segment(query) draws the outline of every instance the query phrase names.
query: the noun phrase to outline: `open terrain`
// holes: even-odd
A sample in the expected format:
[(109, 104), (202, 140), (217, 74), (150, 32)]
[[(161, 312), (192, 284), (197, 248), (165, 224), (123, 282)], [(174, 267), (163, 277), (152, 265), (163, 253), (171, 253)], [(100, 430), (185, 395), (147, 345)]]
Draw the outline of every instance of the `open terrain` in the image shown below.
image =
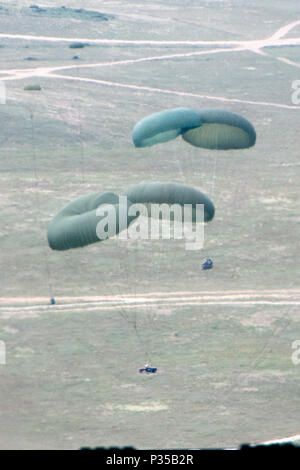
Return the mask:
[[(82, 4), (69, 0), (62, 9), (58, 1), (32, 8), (31, 2), (0, 2), (0, 83), (6, 94), (0, 105), (0, 218), (1, 268), (0, 291), (0, 340), (6, 343), (6, 365), (0, 363), (0, 448), (77, 448), (81, 446), (133, 446), (141, 448), (172, 448), (236, 446), (243, 442), (259, 442), (299, 435), (300, 410), (298, 397), (300, 365), (292, 363), (293, 341), (300, 340), (299, 299), (299, 104), (292, 101), (292, 82), (299, 79), (300, 22), (298, 1), (165, 1), (99, 2), (88, 0)], [(129, 184), (150, 181), (170, 181), (193, 185), (209, 195), (216, 207), (215, 219), (205, 226), (204, 250), (186, 252), (183, 240), (114, 240), (66, 252), (52, 252), (47, 243), (47, 223), (63, 205), (75, 197), (94, 191), (122, 192)], [(135, 149), (130, 136), (134, 124), (149, 113), (182, 106), (193, 108), (220, 107), (245, 115), (255, 126), (258, 140), (253, 149), (218, 152), (191, 147), (180, 138), (155, 147)], [(149, 359), (159, 368), (157, 376), (138, 376), (137, 369)], [(202, 272), (201, 265), (208, 255), (215, 261), (214, 270)], [(24, 91), (25, 86), (40, 85), (41, 91)], [(49, 305), (50, 297), (56, 298), (56, 305)]]

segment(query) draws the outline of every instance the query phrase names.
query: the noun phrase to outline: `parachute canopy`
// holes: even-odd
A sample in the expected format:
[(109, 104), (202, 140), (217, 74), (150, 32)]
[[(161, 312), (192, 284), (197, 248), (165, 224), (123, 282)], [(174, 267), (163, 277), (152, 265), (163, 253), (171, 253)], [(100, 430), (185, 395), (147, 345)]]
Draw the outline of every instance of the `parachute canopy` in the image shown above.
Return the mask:
[[(124, 193), (132, 203), (138, 203), (147, 205), (154, 204), (165, 204), (170, 205), (177, 204), (183, 206), (187, 204), (193, 205), (193, 222), (195, 222), (195, 214), (196, 204), (204, 204), (204, 221), (207, 222), (213, 219), (215, 210), (212, 201), (204, 194), (197, 189), (182, 184), (172, 183), (167, 183), (153, 182), (151, 183), (143, 183), (130, 186)], [(148, 216), (152, 216), (151, 212), (148, 210)]]
[(132, 135), (133, 141), (136, 147), (145, 147), (160, 143), (166, 142), (175, 138), (181, 134), (184, 140), (194, 146), (210, 149), (224, 150), (231, 149), (241, 149), (250, 147), (254, 145), (256, 140), (256, 135), (254, 127), (247, 119), (240, 115), (226, 110), (210, 108), (197, 110), (186, 108), (176, 108), (149, 115), (140, 121), (135, 125)]
[(168, 110), (152, 114), (146, 117), (137, 123), (133, 129), (132, 138), (136, 147), (144, 147), (151, 146), (158, 143), (162, 143), (174, 139), (183, 132), (187, 130), (201, 125), (201, 119), (199, 115), (196, 111), (186, 108), (177, 108)]
[(240, 115), (226, 110), (209, 108), (211, 109), (203, 109), (198, 111), (202, 124), (200, 127), (188, 130), (182, 134), (182, 138), (187, 142), (195, 146), (210, 149), (224, 150), (231, 149), (239, 149), (251, 147), (255, 144), (256, 138), (256, 133), (252, 124), (246, 119)]
[[(106, 219), (112, 206), (115, 208), (115, 231), (114, 235), (127, 228), (130, 224), (139, 214), (128, 216), (127, 206), (123, 203), (119, 204), (119, 197), (111, 192), (97, 192), (79, 197), (68, 204), (49, 222), (47, 234), (49, 246), (54, 250), (67, 250), (73, 248), (82, 247), (105, 239), (108, 236), (100, 237), (97, 228), (99, 223), (105, 224)], [(133, 204), (127, 200), (127, 201), (128, 208)], [(101, 210), (101, 215), (96, 211), (99, 207)], [(123, 211), (121, 217), (119, 217), (121, 210)]]

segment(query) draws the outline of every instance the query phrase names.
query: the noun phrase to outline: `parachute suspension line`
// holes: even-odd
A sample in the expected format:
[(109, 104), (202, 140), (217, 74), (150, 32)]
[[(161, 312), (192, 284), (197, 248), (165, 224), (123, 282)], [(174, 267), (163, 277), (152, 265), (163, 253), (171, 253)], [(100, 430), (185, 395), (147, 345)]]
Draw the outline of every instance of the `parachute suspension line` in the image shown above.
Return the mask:
[(133, 313), (131, 318), (130, 313), (127, 313), (126, 308), (125, 308), (121, 305), (119, 308), (119, 313), (121, 317), (126, 323), (132, 327), (135, 334), (141, 346), (143, 355), (149, 358), (150, 357), (147, 346), (146, 347), (147, 341), (141, 337), (138, 325), (138, 317), (136, 313), (136, 308), (137, 307), (133, 306)]
[(216, 153), (214, 160), (213, 169), (212, 183), (211, 188), (211, 192), (210, 196), (212, 200), (213, 199), (215, 188), (216, 179), (217, 169), (217, 159), (218, 157)]
[[(146, 301), (143, 310), (144, 311), (143, 316), (143, 326), (142, 331), (145, 331), (143, 344), (144, 346), (147, 358), (147, 362), (151, 362), (151, 358), (153, 350), (152, 343), (153, 345), (153, 332), (154, 322), (153, 307), (150, 302)], [(148, 225), (148, 240), (145, 241), (141, 240), (138, 241), (136, 252), (136, 255), (138, 255), (138, 246), (144, 243), (151, 249), (153, 245), (151, 239), (151, 233)], [(152, 223), (151, 222), (151, 218), (148, 217), (148, 224)], [(149, 284), (151, 286), (151, 280)], [(151, 271), (150, 274), (151, 277)], [(148, 299), (148, 297), (145, 298)]]
[[(116, 291), (112, 293), (120, 296), (121, 302), (120, 306), (117, 309), (121, 318), (122, 318), (124, 322), (132, 328), (132, 332), (137, 338), (141, 348), (143, 356), (149, 357), (148, 348), (146, 348), (146, 342), (142, 338), (139, 331), (138, 322), (138, 317), (136, 313), (136, 306), (134, 305), (130, 308), (125, 306), (126, 302), (126, 297), (124, 297), (124, 283), (122, 283), (122, 287), (116, 286)], [(130, 240), (129, 238), (126, 240), (117, 242), (120, 244), (126, 243), (126, 262), (122, 264), (122, 260), (123, 259), (119, 258), (119, 271), (122, 276), (123, 280), (125, 275), (128, 283), (129, 281), (133, 287), (134, 298), (136, 298), (136, 281), (132, 282), (132, 280), (129, 275), (128, 268), (130, 261), (135, 257), (136, 253), (135, 247), (133, 256), (130, 256), (129, 242)], [(134, 259), (134, 272), (136, 275), (136, 263)], [(127, 266), (125, 270), (124, 265)]]
[[(154, 344), (154, 340), (161, 336), (163, 328), (159, 328), (158, 321), (158, 314), (156, 310), (160, 307), (154, 303), (151, 303), (151, 298), (149, 298), (150, 302), (145, 302), (144, 313), (144, 329), (146, 332), (145, 339), (142, 344), (147, 346), (148, 353), (147, 354), (148, 360), (151, 364), (150, 350), (152, 352), (156, 350), (152, 345)], [(150, 285), (154, 286), (153, 291), (157, 290), (159, 286), (164, 288), (162, 280), (162, 271), (164, 250), (162, 249), (163, 243), (168, 241), (158, 240), (151, 240), (150, 228), (148, 234), (150, 238), (146, 242), (150, 250), (150, 254), (153, 261), (151, 264), (151, 268), (148, 272), (150, 277)], [(156, 158), (150, 158), (151, 173), (154, 175), (154, 181), (161, 181), (161, 178), (166, 174), (156, 163)], [(176, 158), (174, 158), (174, 172), (181, 175), (179, 179), (184, 183), (186, 179), (182, 167), (180, 158), (176, 151)], [(159, 221), (161, 232), (162, 230), (162, 225), (165, 221), (161, 220)], [(151, 216), (148, 220), (150, 226), (151, 226)], [(165, 159), (161, 159), (162, 163)]]
[[(80, 97), (81, 88), (80, 86), (81, 82), (79, 79), (79, 90), (78, 97), (79, 95), (78, 104), (78, 134), (80, 146), (80, 158), (81, 178), (81, 184), (85, 183), (84, 168), (84, 143), (82, 137), (82, 123), (81, 125), (82, 119), (82, 114), (81, 110)], [(79, 68), (77, 68), (77, 77), (79, 77)]]
[(138, 339), (141, 346), (143, 346), (143, 352), (144, 356), (149, 357), (148, 349), (145, 346), (146, 343), (143, 340), (140, 335), (137, 324), (137, 320), (136, 313), (133, 318), (130, 318), (125, 309), (121, 306), (119, 310), (119, 313), (123, 320), (132, 327)]
[[(143, 335), (144, 339), (142, 341), (142, 334), (139, 335), (141, 341), (141, 345), (146, 349), (147, 362), (151, 363), (150, 351), (153, 352), (153, 336), (155, 336), (156, 328), (156, 317), (154, 314), (155, 305), (151, 303), (151, 298), (149, 302), (145, 302), (143, 309), (143, 326), (142, 330), (147, 332)], [(155, 262), (155, 256), (152, 256), (152, 249), (155, 254), (157, 250), (153, 250), (155, 245), (160, 246), (161, 241), (157, 240), (151, 240), (151, 217), (148, 217), (148, 240), (145, 241), (146, 246), (150, 251), (147, 250), (150, 255), (152, 260), (154, 260), (150, 265), (152, 267), (148, 271), (150, 277), (149, 282), (149, 286), (153, 285), (154, 280), (158, 279), (160, 287), (162, 284), (160, 274), (161, 270), (160, 269), (161, 256), (160, 255), (158, 263)], [(151, 158), (147, 161), (150, 161), (151, 173), (155, 181), (161, 181), (161, 177), (165, 174), (156, 163), (156, 158)], [(137, 244), (134, 250), (135, 257), (135, 265), (137, 259), (139, 247), (143, 242), (143, 240), (136, 240)], [(136, 279), (134, 283), (135, 289), (135, 298), (137, 295), (136, 285), (137, 286)], [(181, 169), (180, 162), (176, 161), (179, 167), (179, 171), (183, 174)], [(161, 159), (162, 163), (165, 159)]]
[(37, 190), (38, 185), (37, 176), (37, 167), (36, 156), (35, 139), (34, 130), (33, 113), (31, 109), (30, 110), (30, 116), (31, 134), (32, 146), (33, 164), (34, 181), (34, 185)]
[(180, 158), (177, 158), (176, 160), (179, 171), (181, 175), (181, 179), (183, 184), (187, 183), (186, 182), (186, 178), (185, 178), (181, 163)]
[(146, 358), (146, 363), (151, 363), (151, 357), (149, 351), (149, 346), (147, 346), (147, 341), (145, 342), (141, 336), (139, 331), (137, 327), (137, 321), (134, 326), (135, 330), (135, 334), (136, 334), (139, 340), (141, 345), (143, 345), (143, 353)]
[[(151, 337), (153, 333), (152, 329), (153, 319), (151, 319), (151, 306), (147, 301), (139, 308), (135, 307), (131, 322), (134, 328), (135, 334), (138, 339), (139, 345), (145, 361), (151, 363), (151, 356), (150, 351), (152, 350), (151, 345)], [(132, 290), (135, 301), (137, 301), (138, 291), (137, 287), (138, 285), (139, 273), (138, 269), (140, 248), (143, 244), (143, 240), (139, 239), (135, 240), (133, 247), (133, 255), (130, 257), (130, 237), (125, 242), (127, 245), (127, 258), (128, 262), (126, 266), (130, 266), (130, 260), (134, 261), (132, 266), (134, 278), (132, 280), (133, 289)]]
[[(150, 241), (150, 248), (154, 253), (153, 257), (151, 256), (155, 263), (151, 263), (152, 279), (153, 291), (160, 289), (164, 290), (164, 284), (162, 279), (163, 265), (165, 258), (165, 253), (164, 244), (169, 244), (172, 240), (162, 240), (164, 219), (162, 218), (158, 220), (161, 237), (161, 239)], [(164, 329), (161, 325), (161, 316), (158, 312), (160, 311), (160, 306), (157, 304), (149, 302), (147, 310), (147, 321), (152, 338), (161, 338), (161, 334)], [(185, 176), (182, 167), (180, 157), (176, 151), (176, 155), (174, 169), (178, 169), (177, 173), (180, 172), (180, 179), (185, 182)], [(157, 174), (156, 180), (159, 180), (159, 175), (165, 174), (159, 166), (160, 165), (155, 165), (155, 160), (154, 158), (152, 163), (153, 167), (153, 171), (155, 175)], [(168, 221), (170, 225), (170, 237), (172, 232), (174, 222)], [(149, 219), (149, 224), (151, 224), (152, 216)], [(151, 350), (156, 351), (155, 346)], [(154, 344), (153, 339), (152, 340), (152, 344)], [(150, 236), (151, 238), (151, 231)]]
[[(211, 184), (211, 188), (209, 196), (212, 201), (214, 199), (214, 195), (216, 183), (217, 171), (217, 158), (218, 160), (217, 150), (213, 160), (213, 166)], [(207, 259), (211, 257), (210, 256), (208, 253), (205, 255)], [(204, 247), (204, 252), (206, 251)]]
[[(134, 327), (135, 329), (135, 333), (139, 341), (140, 346), (142, 350), (144, 357), (146, 357), (145, 361), (146, 363), (151, 362), (150, 353), (151, 347), (150, 343), (151, 329), (150, 330), (144, 319), (144, 313), (140, 312), (140, 315), (137, 315), (137, 310), (135, 310), (135, 323)], [(135, 278), (133, 282), (133, 286), (134, 296), (135, 300), (137, 300), (138, 271), (139, 247), (143, 240), (136, 240), (133, 250), (134, 268), (134, 274)], [(142, 308), (144, 312), (147, 312), (148, 307), (146, 303)], [(141, 332), (146, 331), (146, 335), (142, 335)], [(140, 325), (138, 324), (140, 320)]]
[[(82, 136), (82, 116), (80, 100), (79, 98), (78, 103), (78, 133), (80, 145), (80, 163), (81, 183), (85, 183), (84, 166), (84, 142)], [(136, 318), (131, 318), (126, 308), (121, 305), (118, 308), (121, 318), (135, 330), (138, 336), (137, 330)], [(121, 291), (117, 285), (117, 293), (120, 297), (125, 304), (125, 300)], [(122, 266), (120, 260), (120, 270), (122, 273)], [(79, 70), (77, 67), (77, 73), (79, 77)], [(80, 94), (80, 87), (79, 89), (79, 96)]]
[[(141, 326), (141, 330), (143, 330), (143, 321), (141, 311), (139, 316), (137, 314), (135, 309), (135, 323), (134, 327), (135, 329), (135, 333), (139, 341), (140, 346), (144, 355), (147, 357), (149, 356), (148, 350), (147, 341), (143, 341), (142, 337), (139, 330), (140, 326), (138, 325), (139, 317), (140, 319), (142, 324)], [(136, 240), (136, 243), (133, 249), (133, 253), (134, 267), (133, 265), (134, 273), (133, 287), (134, 297), (136, 301), (137, 299), (137, 294), (138, 272), (138, 262), (139, 256), (138, 256), (140, 240)]]
[[(136, 307), (131, 315), (131, 319), (127, 315), (127, 320), (133, 327), (141, 349), (143, 356), (146, 357), (148, 362), (151, 362), (150, 356), (151, 344), (151, 336), (153, 333), (152, 328), (153, 322), (153, 318), (151, 318), (151, 305), (148, 301), (140, 308)], [(132, 254), (131, 256), (130, 243), (130, 237), (125, 241), (127, 250), (127, 266), (129, 266), (132, 261), (131, 269), (133, 269), (132, 292), (135, 300), (137, 300), (138, 292), (137, 288), (139, 276), (138, 267), (140, 248), (144, 241), (140, 239), (135, 240), (135, 245), (132, 244)], [(154, 159), (150, 159), (151, 171), (155, 175), (155, 170)], [(142, 331), (146, 331), (145, 335)], [(127, 276), (129, 280), (131, 278)]]
[[(32, 150), (33, 160), (33, 164), (34, 184), (36, 191), (34, 191), (36, 202), (36, 206), (38, 209), (38, 211), (41, 215), (40, 202), (38, 192), (38, 172), (37, 168), (36, 147), (35, 142), (34, 121), (34, 117), (33, 112), (31, 108), (29, 108), (30, 115), (31, 131)], [(50, 298), (54, 297), (53, 296), (53, 290), (52, 286), (50, 269), (49, 264), (49, 260), (47, 250), (47, 248), (43, 249), (44, 255), (45, 264), (46, 272), (47, 286)], [(37, 213), (36, 214), (36, 226), (40, 225), (41, 229), (43, 229), (42, 225)]]

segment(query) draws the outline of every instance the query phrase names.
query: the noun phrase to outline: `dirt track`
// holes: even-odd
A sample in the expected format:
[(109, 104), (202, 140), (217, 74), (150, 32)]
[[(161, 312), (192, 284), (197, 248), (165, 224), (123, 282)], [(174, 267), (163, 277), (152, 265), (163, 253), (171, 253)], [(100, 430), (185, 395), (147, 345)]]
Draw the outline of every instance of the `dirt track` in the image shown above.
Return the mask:
[(72, 310), (73, 311), (108, 310), (121, 308), (131, 309), (145, 307), (150, 305), (157, 306), (176, 307), (194, 305), (212, 305), (237, 306), (254, 305), (291, 306), (300, 305), (300, 290), (294, 289), (289, 290), (267, 290), (255, 291), (251, 290), (239, 291), (194, 292), (175, 292), (169, 293), (157, 292), (133, 295), (99, 296), (56, 297), (56, 304), (51, 305), (48, 298), (44, 297), (24, 298), (25, 297), (11, 298), (0, 298), (0, 316), (7, 318), (20, 314), (24, 317), (45, 311), (55, 312)]
[[(287, 34), (300, 24), (300, 19), (278, 28), (270, 37), (264, 39), (224, 41), (187, 41), (185, 40), (177, 41), (129, 40), (119, 39), (104, 39), (72, 38), (26, 35), (0, 33), (0, 38), (4, 38), (13, 40), (58, 42), (65, 41), (69, 43), (76, 41), (100, 44), (121, 45), (143, 45), (168, 46), (204, 46), (215, 47), (211, 49), (185, 53), (180, 53), (126, 60), (107, 62), (46, 67), (23, 69), (12, 69), (0, 72), (7, 75), (1, 79), (6, 81), (13, 80), (18, 80), (37, 76), (63, 80), (74, 80), (97, 84), (101, 86), (108, 86), (167, 94), (172, 94), (180, 96), (187, 96), (225, 102), (246, 103), (250, 105), (269, 106), (273, 107), (298, 110), (298, 106), (284, 104), (259, 101), (242, 100), (240, 99), (217, 96), (201, 95), (194, 93), (141, 86), (134, 84), (120, 83), (84, 77), (63, 75), (55, 73), (56, 72), (73, 69), (86, 68), (109, 67), (116, 65), (127, 65), (147, 61), (165, 60), (195, 56), (200, 55), (250, 51), (255, 54), (266, 55), (265, 49), (272, 47), (295, 46), (300, 45), (300, 37), (284, 38)], [(276, 59), (293, 67), (299, 68), (300, 64), (284, 58), (278, 57)]]

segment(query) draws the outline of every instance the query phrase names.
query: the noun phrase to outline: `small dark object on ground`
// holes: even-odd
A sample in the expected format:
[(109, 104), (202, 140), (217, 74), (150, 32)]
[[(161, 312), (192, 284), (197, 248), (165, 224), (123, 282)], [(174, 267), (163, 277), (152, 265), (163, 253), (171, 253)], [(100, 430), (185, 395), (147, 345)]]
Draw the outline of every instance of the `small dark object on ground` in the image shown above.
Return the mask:
[(53, 305), (57, 304), (56, 303), (55, 298), (52, 297), (50, 300), (50, 304)]
[(141, 373), (152, 374), (157, 372), (157, 368), (152, 367), (150, 364), (146, 364), (145, 366), (139, 369), (139, 373)]
[(24, 90), (27, 91), (39, 91), (41, 90), (41, 86), (38, 84), (30, 84), (32, 85), (28, 85), (24, 87)]
[(69, 47), (70, 48), (75, 49), (84, 48), (87, 44), (79, 42), (74, 42), (70, 44)]
[(209, 257), (202, 265), (202, 269), (205, 270), (212, 269), (213, 267), (213, 262)]

